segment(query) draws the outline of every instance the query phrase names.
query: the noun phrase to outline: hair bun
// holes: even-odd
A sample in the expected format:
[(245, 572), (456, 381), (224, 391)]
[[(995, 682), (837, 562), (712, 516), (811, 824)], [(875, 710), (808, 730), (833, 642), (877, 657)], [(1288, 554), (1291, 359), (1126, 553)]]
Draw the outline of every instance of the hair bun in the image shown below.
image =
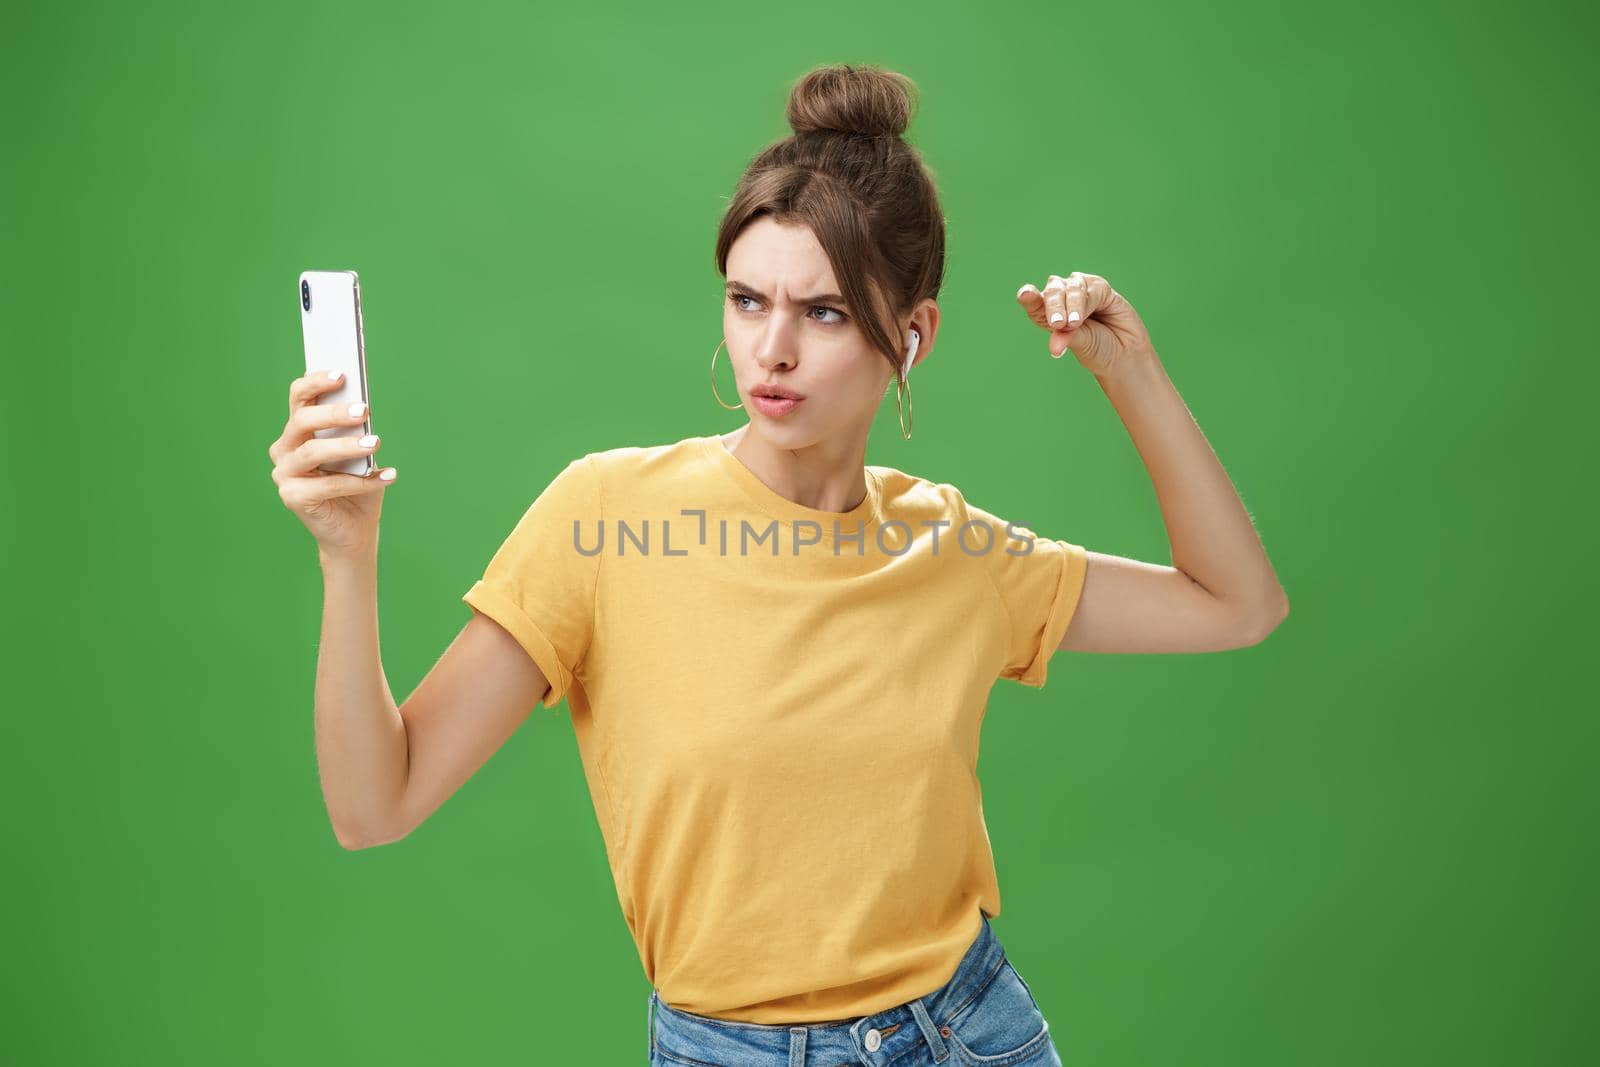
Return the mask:
[(787, 121), (796, 135), (817, 131), (834, 131), (865, 136), (901, 136), (908, 127), (914, 108), (916, 89), (914, 82), (905, 75), (868, 65), (837, 64), (814, 69), (803, 76), (791, 90), (787, 107)]

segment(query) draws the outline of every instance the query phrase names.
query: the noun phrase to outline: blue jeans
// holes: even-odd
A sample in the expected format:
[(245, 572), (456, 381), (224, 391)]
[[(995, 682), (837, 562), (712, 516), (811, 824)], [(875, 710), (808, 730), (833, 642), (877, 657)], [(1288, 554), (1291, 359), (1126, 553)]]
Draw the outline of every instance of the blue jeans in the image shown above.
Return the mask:
[(649, 1062), (651, 1067), (918, 1067), (941, 1064), (953, 1067), (1062, 1067), (1046, 1021), (1025, 982), (1011, 965), (992, 929), (987, 915), (983, 915), (981, 930), (946, 985), (913, 1000), (864, 1017), (830, 1023), (771, 1025), (716, 1019), (668, 1007), (653, 988), (648, 1000)]

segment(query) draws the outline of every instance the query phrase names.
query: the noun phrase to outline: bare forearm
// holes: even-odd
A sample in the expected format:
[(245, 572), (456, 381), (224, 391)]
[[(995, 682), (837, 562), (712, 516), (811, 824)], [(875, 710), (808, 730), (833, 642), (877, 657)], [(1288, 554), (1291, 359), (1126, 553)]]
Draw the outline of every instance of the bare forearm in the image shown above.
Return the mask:
[(1217, 598), (1238, 607), (1242, 612), (1276, 616), (1287, 610), (1287, 598), (1243, 504), (1224, 469), (1154, 352), (1122, 361), (1111, 374), (1097, 379), (1128, 431), (1150, 475), (1169, 536), (1173, 565)]
[(356, 848), (383, 843), (398, 835), (397, 819), (407, 774), (408, 750), (406, 731), (382, 668), (378, 631), (375, 552), (355, 557), (321, 558), (325, 596), (315, 689), (315, 730), (318, 764), (325, 803), (337, 837), (345, 847)]

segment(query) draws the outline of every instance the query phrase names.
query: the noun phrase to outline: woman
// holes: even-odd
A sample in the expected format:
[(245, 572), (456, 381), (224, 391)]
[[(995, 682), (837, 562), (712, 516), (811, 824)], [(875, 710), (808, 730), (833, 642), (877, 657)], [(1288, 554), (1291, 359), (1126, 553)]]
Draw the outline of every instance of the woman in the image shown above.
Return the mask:
[[(311, 435), (362, 418), (313, 401), (333, 383), (307, 376), (291, 386), (291, 420), (272, 450), (282, 496), (317, 536), (328, 591), (316, 693), (319, 763), (332, 824), (346, 848), (396, 841), (424, 820), (520, 725), (532, 704), (568, 703), (621, 906), (652, 988), (647, 1007), (651, 1064), (1059, 1064), (1047, 1022), (989, 926), (1001, 906), (976, 773), (980, 721), (997, 677), (1042, 688), (1053, 652), (1207, 652), (1257, 643), (1285, 617), (1288, 601), (1229, 481), (1162, 369), (1139, 315), (1101, 276), (1073, 271), (1016, 294), (1057, 358), (1070, 350), (1117, 408), (1153, 478), (1173, 546), (1173, 567), (1122, 558), (1036, 535), (971, 503), (953, 486), (864, 462), (870, 424), (891, 383), (904, 437), (913, 436), (909, 375), (937, 346), (945, 223), (928, 170), (902, 136), (913, 108), (908, 79), (876, 68), (837, 65), (812, 71), (794, 86), (787, 113), (795, 134), (768, 147), (745, 172), (718, 233), (716, 259), (728, 287), (711, 386), (718, 403), (749, 415), (734, 433), (593, 452), (569, 463), (531, 505), (464, 597), (472, 618), (403, 707), (394, 706), (378, 655), (374, 573), (382, 480), (316, 472), (317, 465), (361, 452), (352, 439)], [(738, 405), (717, 392), (717, 358), (724, 348)]]

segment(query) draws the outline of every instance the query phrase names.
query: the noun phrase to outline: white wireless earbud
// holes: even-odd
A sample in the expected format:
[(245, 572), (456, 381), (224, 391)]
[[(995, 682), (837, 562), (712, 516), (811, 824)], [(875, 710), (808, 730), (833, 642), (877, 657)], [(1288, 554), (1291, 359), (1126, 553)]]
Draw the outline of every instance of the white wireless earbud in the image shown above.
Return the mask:
[(902, 378), (907, 378), (918, 349), (920, 342), (920, 333), (913, 327), (910, 331), (910, 340), (907, 347), (907, 354), (903, 371)]

